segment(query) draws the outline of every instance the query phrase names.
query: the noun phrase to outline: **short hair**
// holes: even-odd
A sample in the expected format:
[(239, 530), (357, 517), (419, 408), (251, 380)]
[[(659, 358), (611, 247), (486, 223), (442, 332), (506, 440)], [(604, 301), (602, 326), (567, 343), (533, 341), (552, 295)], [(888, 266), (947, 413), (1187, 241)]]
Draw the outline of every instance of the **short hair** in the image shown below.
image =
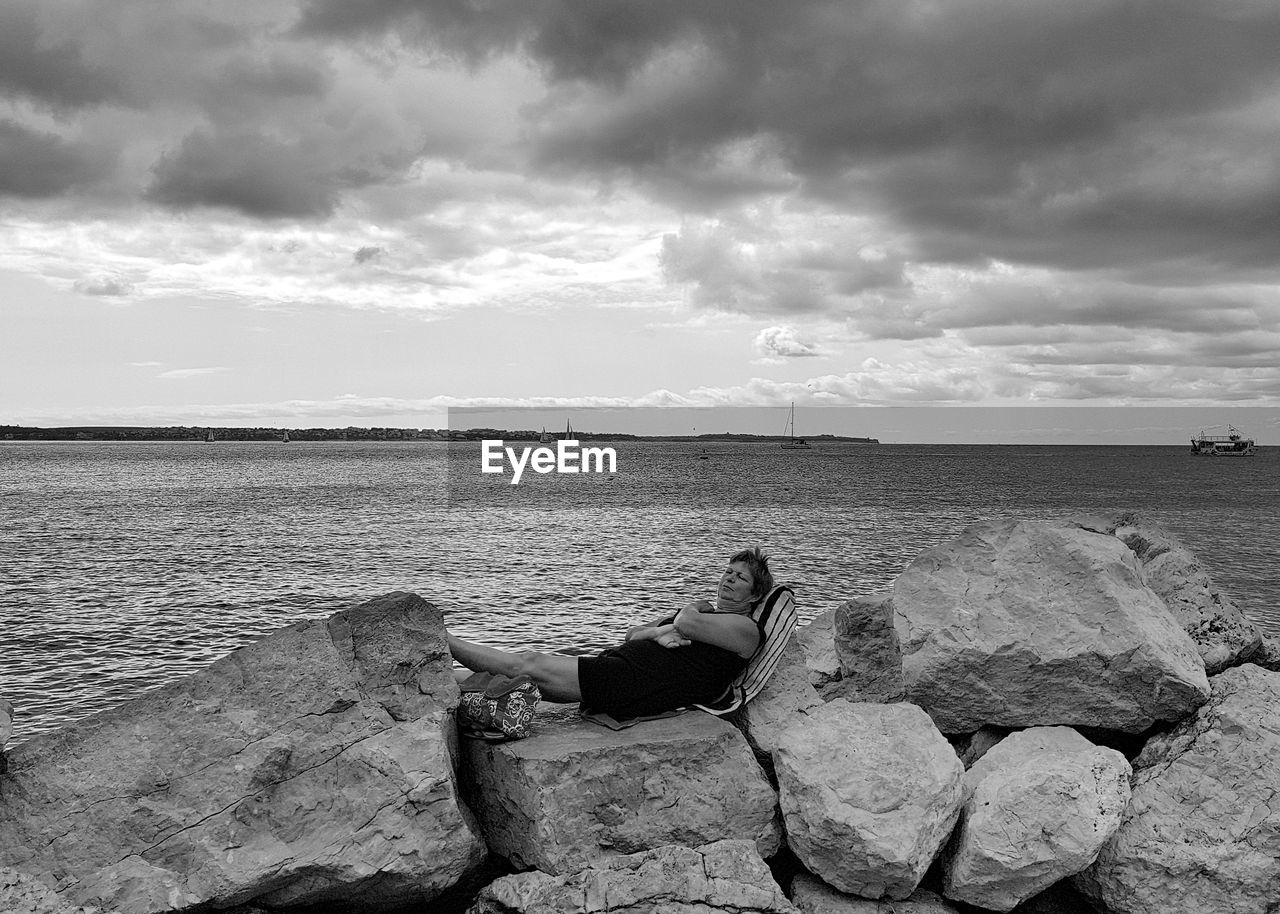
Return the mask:
[(739, 562), (746, 563), (753, 577), (752, 602), (757, 602), (769, 593), (773, 589), (774, 581), (768, 565), (769, 558), (758, 546), (740, 550), (729, 559), (730, 564)]

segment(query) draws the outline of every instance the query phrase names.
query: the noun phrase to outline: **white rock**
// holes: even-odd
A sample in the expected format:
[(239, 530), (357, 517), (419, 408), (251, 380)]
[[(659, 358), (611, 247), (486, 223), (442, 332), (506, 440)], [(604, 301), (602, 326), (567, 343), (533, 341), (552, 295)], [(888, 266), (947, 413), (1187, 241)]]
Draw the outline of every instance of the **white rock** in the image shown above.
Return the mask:
[(450, 711), (458, 702), (440, 611), (413, 594), (395, 594), (320, 620), (292, 625), (234, 652), (208, 669), (52, 733), (38, 736), (7, 753), (8, 770), (0, 779), (0, 863), (37, 875), (72, 903), (97, 905), (118, 914), (154, 914), (190, 908), (221, 909), (252, 901), (278, 907), (358, 898), (368, 910), (436, 897), (478, 868), (486, 849), (457, 793), (453, 763), (457, 735)]
[(762, 856), (773, 856), (781, 843), (776, 793), (766, 779), (743, 735), (729, 723), (699, 710), (614, 731), (565, 712), (559, 714), (540, 708), (535, 732), (526, 739), (502, 744), (463, 739), (463, 775), (469, 799), (491, 850), (521, 868), (535, 868), (556, 875), (572, 874), (607, 857), (637, 853), (670, 844), (697, 846), (723, 839), (753, 840)]
[[(902, 656), (895, 621), (894, 603), (890, 595), (885, 594), (849, 600), (835, 609), (833, 637), (841, 672), (839, 696), (849, 700), (890, 703), (903, 700), (905, 693)], [(835, 692), (826, 694), (829, 699)]]
[(704, 914), (751, 912), (758, 914), (797, 914), (751, 842), (724, 840), (694, 849), (670, 845), (640, 853), (601, 860), (584, 870), (566, 876), (533, 871), (502, 877), (483, 890), (468, 914)]
[(1280, 909), (1280, 675), (1247, 663), (1212, 678), (1213, 696), (1194, 716), (1167, 733), (1153, 737), (1134, 762), (1133, 796), (1119, 830), (1104, 848), (1094, 866), (1074, 879), (1076, 886), (1115, 914), (1147, 914), (1151, 912), (1187, 912), (1193, 914), (1271, 914)]
[(835, 651), (833, 636), (835, 610), (826, 610), (817, 616), (808, 623), (797, 628), (796, 636), (804, 651), (811, 684), (819, 691), (830, 683), (838, 680), (840, 675), (840, 663)]
[(1197, 646), (1208, 674), (1212, 675), (1253, 656), (1261, 645), (1261, 634), (1243, 615), (1226, 594), (1217, 587), (1200, 561), (1184, 546), (1164, 530), (1138, 517), (1125, 514), (1112, 519), (1113, 533), (1133, 551), (1140, 561), (1147, 584), (1160, 596)]
[(893, 598), (908, 699), (926, 709), (945, 733), (967, 733), (989, 724), (1016, 728), (1061, 724), (1141, 733), (1156, 722), (1181, 720), (1208, 697), (1208, 684), (1197, 648), (1162, 601), (1144, 582), (1137, 557), (1116, 537), (1067, 524), (1004, 520), (973, 524), (956, 539), (920, 554), (894, 583)]
[(733, 721), (743, 732), (753, 749), (766, 756), (776, 748), (781, 733), (799, 717), (824, 703), (810, 682), (803, 650), (796, 639), (792, 638), (785, 648), (779, 665), (760, 694), (737, 713)]
[(1041, 727), (1013, 733), (977, 760), (965, 775), (966, 800), (959, 827), (945, 856), (945, 896), (989, 910), (1006, 912), (1063, 879), (1081, 871), (1094, 862), (1106, 840), (1117, 830), (1130, 794), (1130, 765), (1120, 752), (1094, 745), (1069, 727)]
[(920, 708), (909, 704), (851, 703), (840, 698), (812, 711), (784, 732), (774, 756), (789, 847), (808, 869), (839, 890), (867, 897), (905, 899), (913, 893), (957, 820), (963, 797), (963, 767), (950, 745)]

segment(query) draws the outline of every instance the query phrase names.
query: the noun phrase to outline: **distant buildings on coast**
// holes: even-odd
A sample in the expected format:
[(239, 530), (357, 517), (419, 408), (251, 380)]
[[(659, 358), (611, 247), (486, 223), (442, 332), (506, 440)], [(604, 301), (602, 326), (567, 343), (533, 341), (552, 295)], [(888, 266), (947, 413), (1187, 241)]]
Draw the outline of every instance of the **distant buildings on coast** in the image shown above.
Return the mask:
[[(460, 430), (371, 427), (320, 428), (216, 427), (200, 426), (125, 427), (107, 426), (43, 428), (0, 424), (0, 440), (38, 440), (61, 441), (88, 440), (115, 441), (208, 441), (211, 431), (214, 441), (246, 441), (281, 442), (286, 432), (289, 441), (327, 441), (344, 440), (367, 441), (403, 440), (469, 440), (502, 439), (510, 441), (539, 441), (542, 433), (535, 430), (514, 430), (483, 428)], [(586, 441), (658, 440), (681, 441), (782, 441), (787, 436), (722, 433), (676, 436), (669, 435), (651, 436), (620, 433), (594, 433), (574, 430), (575, 439)], [(878, 444), (878, 440), (872, 438), (825, 435), (810, 435), (809, 441)]]

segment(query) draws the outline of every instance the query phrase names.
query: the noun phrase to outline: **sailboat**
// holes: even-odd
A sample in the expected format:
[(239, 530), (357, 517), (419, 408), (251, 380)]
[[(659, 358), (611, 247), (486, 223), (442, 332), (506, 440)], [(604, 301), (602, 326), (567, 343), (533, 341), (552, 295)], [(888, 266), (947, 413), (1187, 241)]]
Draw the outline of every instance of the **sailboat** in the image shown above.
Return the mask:
[(209, 429), (205, 441), (207, 443), (213, 443), (216, 441), (213, 429)]
[(560, 438), (561, 440), (570, 441), (576, 440), (572, 429), (570, 420), (566, 420), (566, 430)]
[(796, 437), (795, 432), (794, 416), (795, 408), (793, 400), (791, 407), (787, 428), (790, 436), (789, 441), (780, 445), (784, 449), (811, 449), (811, 446), (805, 439)]
[(290, 437), (287, 428), (283, 433), (281, 440), (282, 443), (290, 443)]

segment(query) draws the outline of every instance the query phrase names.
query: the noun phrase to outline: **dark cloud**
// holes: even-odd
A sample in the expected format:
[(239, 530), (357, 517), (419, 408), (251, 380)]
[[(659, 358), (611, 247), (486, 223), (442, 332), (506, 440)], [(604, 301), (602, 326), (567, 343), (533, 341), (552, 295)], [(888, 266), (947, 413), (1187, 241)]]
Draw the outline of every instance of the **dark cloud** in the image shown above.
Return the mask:
[(75, 291), (91, 296), (115, 297), (128, 295), (134, 290), (131, 283), (121, 277), (106, 275), (100, 275), (77, 280), (74, 284)]
[(112, 74), (86, 62), (80, 44), (70, 40), (55, 41), (43, 33), (37, 21), (38, 7), (34, 4), (7, 2), (0, 5), (0, 90), (26, 96), (56, 108), (72, 108), (97, 105), (119, 97), (120, 88)]
[[(1109, 0), (1072, 4), (1044, 1), (960, 0), (944, 4), (878, 0), (765, 4), (571, 0), (505, 5), (378, 0), (357, 6), (337, 0), (313, 0), (300, 19), (304, 28), (331, 34), (395, 31), (409, 41), (482, 57), (517, 47), (542, 66), (551, 83), (546, 103), (535, 108), (534, 160), (544, 170), (627, 172), (667, 198), (706, 208), (776, 192), (788, 183), (773, 172), (738, 171), (726, 182), (721, 155), (727, 144), (768, 137), (795, 179), (811, 196), (886, 220), (914, 239), (918, 259), (964, 263), (995, 259), (1079, 269), (1196, 255), (1222, 263), (1257, 264), (1270, 256), (1280, 238), (1280, 181), (1271, 152), (1277, 140), (1273, 109), (1246, 110), (1280, 81), (1280, 5), (1262, 3), (1205, 4), (1194, 0)], [(1222, 166), (1243, 156), (1260, 160), (1251, 174)]]
[(214, 136), (201, 130), (188, 135), (178, 150), (162, 158), (155, 167), (154, 179), (147, 191), (148, 198), (176, 210), (200, 206), (221, 207), (264, 218), (312, 218), (329, 216), (336, 205), (340, 183), (339, 176), (316, 165), (310, 150), (299, 144), (288, 144), (257, 134), (244, 133)]
[(355, 263), (362, 264), (370, 261), (379, 257), (386, 252), (383, 248), (375, 246), (364, 246), (355, 251), (353, 258)]
[(0, 119), (0, 194), (32, 198), (54, 197), (91, 182), (105, 173), (108, 163), (86, 147), (65, 140), (55, 134), (36, 131), (12, 120)]
[(332, 84), (332, 75), (321, 63), (293, 58), (282, 54), (277, 54), (263, 59), (243, 55), (234, 57), (226, 63), (211, 85), (220, 95), (233, 96), (247, 94), (256, 98), (268, 100), (314, 97), (322, 97)]

